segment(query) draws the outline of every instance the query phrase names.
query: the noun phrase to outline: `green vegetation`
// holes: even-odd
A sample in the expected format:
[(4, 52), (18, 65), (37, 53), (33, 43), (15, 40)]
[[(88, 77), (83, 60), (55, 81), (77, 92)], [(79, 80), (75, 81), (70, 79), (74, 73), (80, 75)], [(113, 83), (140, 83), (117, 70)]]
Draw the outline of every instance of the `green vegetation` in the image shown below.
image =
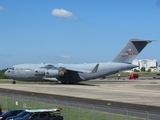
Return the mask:
[(12, 83), (13, 80), (9, 79), (0, 79), (0, 84), (5, 83)]
[(4, 70), (0, 70), (0, 79), (7, 79), (7, 78), (4, 73), (6, 70), (7, 69), (2, 69)]
[[(121, 112), (125, 114), (121, 114), (110, 113), (108, 109), (101, 109), (101, 111), (96, 111), (94, 107), (93, 109), (93, 106), (83, 106), (88, 108), (89, 109), (81, 108), (82, 107), (78, 105), (78, 102), (77, 105), (73, 104), (75, 103), (71, 104), (71, 102), (68, 106), (68, 103), (64, 102), (63, 105), (61, 104), (56, 103), (54, 100), (50, 101), (44, 98), (43, 101), (46, 101), (44, 102), (37, 101), (37, 99), (33, 97), (32, 100), (28, 97), (22, 99), (13, 97), (4, 96), (0, 96), (0, 104), (2, 108), (2, 110), (20, 109), (29, 109), (46, 108), (54, 108), (58, 107), (62, 108), (61, 114), (64, 118), (66, 120), (74, 120), (78, 119), (83, 120), (122, 120), (126, 119), (131, 120), (145, 120), (144, 118), (140, 118), (131, 116), (127, 116), (125, 113), (127, 111)], [(72, 106), (76, 106), (78, 107), (70, 107)]]
[(142, 67), (141, 70), (142, 72), (146, 72), (146, 68), (144, 67)]

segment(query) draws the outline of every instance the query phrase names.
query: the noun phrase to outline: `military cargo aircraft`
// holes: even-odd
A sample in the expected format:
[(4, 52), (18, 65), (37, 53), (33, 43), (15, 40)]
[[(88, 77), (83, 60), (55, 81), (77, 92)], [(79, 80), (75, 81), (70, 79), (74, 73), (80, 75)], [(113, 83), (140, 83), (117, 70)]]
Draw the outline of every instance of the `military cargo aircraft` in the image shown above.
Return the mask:
[(109, 62), (104, 63), (96, 62), (98, 63), (78, 64), (50, 64), (46, 63), (36, 64), (22, 64), (16, 65), (6, 71), (5, 74), (7, 77), (13, 79), (13, 83), (17, 83), (16, 82), (15, 80), (34, 81), (51, 81), (65, 83), (75, 83), (83, 80), (87, 80), (94, 79), (107, 76), (108, 75), (116, 73), (123, 70), (128, 70), (139, 66), (131, 64), (132, 60), (137, 56), (148, 43), (152, 42), (152, 40), (147, 40), (135, 38), (131, 38), (127, 43), (122, 49), (115, 57), (114, 59)]

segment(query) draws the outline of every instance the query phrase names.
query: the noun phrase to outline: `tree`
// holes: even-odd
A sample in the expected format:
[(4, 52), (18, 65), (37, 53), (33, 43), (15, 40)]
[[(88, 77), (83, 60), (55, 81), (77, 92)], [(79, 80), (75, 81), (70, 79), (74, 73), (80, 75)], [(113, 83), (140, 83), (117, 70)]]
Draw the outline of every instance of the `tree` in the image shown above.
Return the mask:
[(146, 72), (146, 71), (145, 67), (142, 67), (141, 70), (141, 72)]
[(139, 70), (135, 69), (132, 71), (137, 72), (141, 72)]
[(156, 66), (152, 66), (149, 68), (156, 68)]
[(0, 70), (0, 79), (6, 79), (7, 78), (4, 73), (6, 70), (7, 69), (2, 69), (4, 70)]
[(147, 72), (151, 72), (151, 69), (148, 69)]

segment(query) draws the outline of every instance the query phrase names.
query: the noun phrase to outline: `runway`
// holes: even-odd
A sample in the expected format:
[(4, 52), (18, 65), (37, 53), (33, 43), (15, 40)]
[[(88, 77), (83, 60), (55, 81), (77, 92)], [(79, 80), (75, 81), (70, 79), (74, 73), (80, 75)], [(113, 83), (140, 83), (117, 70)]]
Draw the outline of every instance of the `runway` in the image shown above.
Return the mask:
[[(105, 101), (105, 105), (116, 105), (116, 103), (120, 103), (122, 104), (117, 107), (127, 107), (125, 103), (129, 103), (133, 106), (135, 107), (140, 105), (145, 110), (146, 110), (149, 106), (151, 111), (151, 107), (157, 109), (156, 111), (160, 111), (160, 101), (159, 103), (160, 97), (160, 80), (109, 80), (90, 80), (92, 81), (88, 81), (77, 84), (69, 85), (71, 84), (56, 84), (52, 83), (44, 84), (34, 84), (36, 83), (30, 84), (0, 84), (0, 88), (4, 88), (5, 89), (9, 91), (15, 90), (27, 92), (34, 94), (38, 94), (40, 93), (49, 95), (62, 96), (61, 98), (68, 100), (76, 100), (81, 100), (87, 98), (86, 101), (104, 101), (99, 104), (104, 104)], [(2, 89), (0, 90), (2, 93)]]

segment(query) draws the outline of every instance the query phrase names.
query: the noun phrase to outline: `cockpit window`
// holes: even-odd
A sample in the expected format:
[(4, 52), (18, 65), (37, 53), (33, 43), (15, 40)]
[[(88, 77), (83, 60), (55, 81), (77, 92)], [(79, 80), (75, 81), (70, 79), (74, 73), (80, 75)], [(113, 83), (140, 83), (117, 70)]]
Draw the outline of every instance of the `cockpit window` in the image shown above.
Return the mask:
[(12, 68), (8, 68), (11, 70), (14, 70), (13, 66)]

